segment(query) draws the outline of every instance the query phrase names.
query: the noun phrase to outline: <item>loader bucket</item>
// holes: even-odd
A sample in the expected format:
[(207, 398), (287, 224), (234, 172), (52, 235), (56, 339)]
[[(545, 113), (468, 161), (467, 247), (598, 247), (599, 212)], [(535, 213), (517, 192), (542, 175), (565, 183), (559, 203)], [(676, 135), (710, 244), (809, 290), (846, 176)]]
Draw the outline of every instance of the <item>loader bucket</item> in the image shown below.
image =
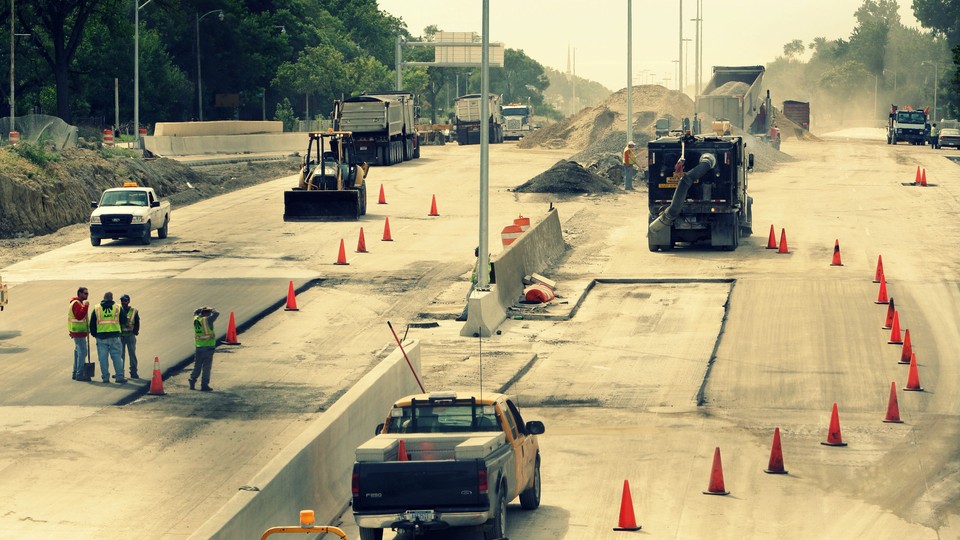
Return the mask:
[(358, 220), (360, 216), (360, 191), (351, 189), (336, 191), (292, 189), (284, 192), (284, 221), (333, 221)]

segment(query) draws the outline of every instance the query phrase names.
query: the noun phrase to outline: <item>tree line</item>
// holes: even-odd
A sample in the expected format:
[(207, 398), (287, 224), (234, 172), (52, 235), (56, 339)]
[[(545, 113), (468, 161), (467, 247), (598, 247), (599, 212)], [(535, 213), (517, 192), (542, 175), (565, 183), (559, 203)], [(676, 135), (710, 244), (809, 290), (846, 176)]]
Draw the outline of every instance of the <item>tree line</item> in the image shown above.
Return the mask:
[[(280, 119), (286, 122), (329, 116), (333, 100), (365, 92), (395, 90), (395, 47), (397, 36), (405, 40), (430, 39), (437, 27), (426, 28), (423, 36), (413, 37), (403, 21), (379, 9), (376, 0), (16, 0), (0, 7), (0, 28), (7, 30), (14, 21), (14, 84), (16, 115), (39, 113), (57, 116), (72, 124), (113, 125), (117, 109), (121, 125), (132, 121), (134, 114), (134, 73), (139, 71), (138, 119), (143, 126), (162, 121), (234, 119)], [(421, 113), (435, 122), (445, 118), (457, 93), (479, 92), (479, 69), (414, 67), (403, 70), (404, 88), (421, 96)], [(544, 106), (542, 93), (549, 83), (541, 65), (516, 49), (505, 50), (506, 69), (491, 69), (491, 92), (503, 94), (506, 101)], [(404, 60), (432, 60), (432, 49), (404, 50)], [(9, 117), (9, 86), (0, 84), (4, 96), (0, 111)], [(10, 39), (0, 39), (0, 56), (10, 59)]]
[(855, 13), (856, 25), (847, 39), (828, 40), (820, 36), (808, 44), (796, 39), (785, 44), (782, 55), (767, 66), (767, 85), (772, 88), (777, 101), (792, 99), (811, 102), (811, 112), (824, 124), (842, 125), (850, 120), (884, 122), (891, 105), (928, 108), (932, 119), (957, 118), (960, 111), (960, 12), (960, 2), (945, 2), (941, 0), (913, 0), (912, 8), (923, 29), (908, 27), (901, 22), (897, 0), (865, 0)]

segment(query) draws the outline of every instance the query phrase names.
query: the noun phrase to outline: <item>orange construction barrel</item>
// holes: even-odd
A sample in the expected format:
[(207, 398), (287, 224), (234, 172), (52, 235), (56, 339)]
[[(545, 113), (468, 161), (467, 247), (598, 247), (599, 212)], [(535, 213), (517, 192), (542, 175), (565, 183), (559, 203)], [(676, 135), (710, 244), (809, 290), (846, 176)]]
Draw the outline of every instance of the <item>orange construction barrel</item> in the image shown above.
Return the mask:
[(107, 146), (114, 146), (114, 136), (113, 131), (109, 129), (105, 129), (103, 132), (103, 144)]
[(502, 238), (502, 245), (507, 246), (511, 244), (523, 233), (523, 229), (518, 225), (510, 225), (503, 228), (501, 236)]
[(12, 131), (10, 132), (9, 133), (9, 140), (11, 145), (15, 145), (19, 143), (20, 141), (20, 133), (17, 131)]

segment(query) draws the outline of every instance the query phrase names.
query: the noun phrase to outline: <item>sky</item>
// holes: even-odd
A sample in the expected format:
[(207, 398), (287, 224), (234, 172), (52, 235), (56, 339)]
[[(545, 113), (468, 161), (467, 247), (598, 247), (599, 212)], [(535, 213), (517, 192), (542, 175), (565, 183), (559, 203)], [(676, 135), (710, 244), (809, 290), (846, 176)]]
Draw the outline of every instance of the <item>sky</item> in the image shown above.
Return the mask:
[[(543, 65), (567, 72), (568, 57), (575, 56), (575, 72), (580, 77), (598, 82), (615, 91), (626, 87), (627, 0), (489, 0), (490, 42), (503, 42), (506, 48), (519, 49)], [(808, 45), (817, 37), (848, 39), (856, 23), (854, 14), (864, 0), (702, 0), (703, 83), (705, 84), (714, 65), (764, 65), (782, 55), (784, 44), (798, 38)], [(695, 39), (697, 0), (637, 0), (632, 2), (633, 75), (635, 84), (664, 84), (676, 88), (677, 60), (680, 56), (680, 5), (682, 1), (683, 38)], [(478, 0), (379, 0), (380, 9), (403, 19), (412, 35), (420, 37), (425, 27), (435, 23), (442, 31), (480, 33), (482, 28), (482, 2)], [(683, 55), (685, 87), (693, 82), (695, 75), (695, 41), (689, 41)], [(906, 26), (919, 27), (910, 7), (911, 0), (899, 0), (901, 20)]]

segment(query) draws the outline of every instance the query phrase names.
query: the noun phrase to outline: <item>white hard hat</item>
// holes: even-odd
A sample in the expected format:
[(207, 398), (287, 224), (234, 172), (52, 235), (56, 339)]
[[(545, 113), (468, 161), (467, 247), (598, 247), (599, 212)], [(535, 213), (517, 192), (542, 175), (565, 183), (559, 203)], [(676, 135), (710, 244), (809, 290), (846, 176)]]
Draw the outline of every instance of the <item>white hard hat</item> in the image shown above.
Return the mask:
[(634, 141), (630, 141), (626, 144), (629, 146), (635, 146), (635, 145)]

